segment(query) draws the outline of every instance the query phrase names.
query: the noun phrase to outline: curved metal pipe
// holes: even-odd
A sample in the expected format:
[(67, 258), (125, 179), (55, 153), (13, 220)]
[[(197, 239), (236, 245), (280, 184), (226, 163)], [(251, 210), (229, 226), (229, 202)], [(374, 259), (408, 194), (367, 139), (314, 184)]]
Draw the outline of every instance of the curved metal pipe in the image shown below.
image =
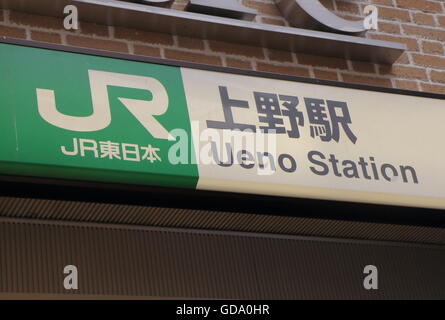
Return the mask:
[(318, 1), (320, 0), (276, 0), (277, 5), (284, 16), (292, 26), (300, 28), (321, 29), (326, 29), (333, 30), (340, 32), (358, 34), (367, 31), (367, 29), (364, 24), (364, 20), (354, 21), (343, 19), (331, 12)]

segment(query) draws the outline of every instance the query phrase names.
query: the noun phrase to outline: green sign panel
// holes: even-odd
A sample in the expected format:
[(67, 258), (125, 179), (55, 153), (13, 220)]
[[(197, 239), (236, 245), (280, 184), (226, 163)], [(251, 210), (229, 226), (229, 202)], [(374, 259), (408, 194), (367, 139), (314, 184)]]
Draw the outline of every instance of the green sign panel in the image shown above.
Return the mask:
[[(1, 141), (0, 165), (2, 173), (70, 179), (195, 188), (198, 177), (196, 164), (170, 164), (168, 160), (168, 150), (175, 141), (164, 137), (174, 128), (181, 128), (190, 134), (190, 124), (184, 90), (179, 67), (167, 66), (34, 48), (0, 44), (0, 99), (1, 113), (0, 122), (2, 137)], [(156, 88), (156, 98), (150, 88)]]

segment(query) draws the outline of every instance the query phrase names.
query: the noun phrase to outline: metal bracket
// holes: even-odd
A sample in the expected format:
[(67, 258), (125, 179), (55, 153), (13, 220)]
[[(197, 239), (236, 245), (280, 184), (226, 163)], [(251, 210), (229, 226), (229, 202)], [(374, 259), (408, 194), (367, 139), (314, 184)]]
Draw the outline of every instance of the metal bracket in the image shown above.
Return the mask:
[(254, 19), (258, 12), (255, 10), (246, 7), (239, 3), (238, 0), (227, 0), (223, 1), (219, 0), (190, 0), (186, 8), (187, 11), (206, 14), (214, 16), (218, 16), (237, 19), (250, 21)]

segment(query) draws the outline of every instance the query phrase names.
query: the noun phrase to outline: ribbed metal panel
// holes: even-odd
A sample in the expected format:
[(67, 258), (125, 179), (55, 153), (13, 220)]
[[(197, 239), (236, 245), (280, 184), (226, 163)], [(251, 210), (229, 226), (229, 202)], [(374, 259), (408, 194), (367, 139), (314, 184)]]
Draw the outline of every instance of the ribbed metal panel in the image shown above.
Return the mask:
[(86, 222), (95, 222), (147, 226), (155, 226), (212, 230), (238, 231), (279, 234), (317, 236), (356, 239), (380, 240), (440, 244), (445, 244), (445, 228), (440, 228), (374, 223), (316, 219), (297, 217), (276, 216), (264, 214), (248, 214), (237, 212), (226, 212), (203, 210), (117, 204), (24, 198), (6, 197), (0, 197), (0, 216), (7, 217)]
[[(0, 295), (14, 294), (35, 295), (53, 294), (60, 295), (73, 294), (96, 297), (112, 296), (143, 297), (225, 298), (236, 299), (282, 299), (329, 298), (340, 299), (373, 298), (445, 298), (445, 247), (377, 243), (354, 241), (330, 241), (313, 238), (220, 232), (212, 232), (157, 228), (48, 223), (18, 219), (12, 221), (3, 219), (0, 223)], [(63, 267), (69, 264), (77, 265), (79, 272), (79, 290), (74, 293), (66, 291), (63, 287)], [(375, 264), (379, 270), (379, 290), (369, 292), (363, 288), (363, 267), (368, 264)]]

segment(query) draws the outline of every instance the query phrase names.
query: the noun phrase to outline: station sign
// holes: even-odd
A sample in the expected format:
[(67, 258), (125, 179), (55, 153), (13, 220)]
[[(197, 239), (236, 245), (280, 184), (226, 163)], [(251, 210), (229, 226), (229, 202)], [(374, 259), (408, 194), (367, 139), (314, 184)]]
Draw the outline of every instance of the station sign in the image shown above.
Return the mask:
[(71, 52), (65, 47), (41, 48), (0, 42), (0, 174), (181, 188), (398, 205), (437, 208), (445, 208), (445, 145), (443, 141), (443, 123), (445, 119), (445, 100), (440, 96), (336, 83), (332, 82), (317, 82), (298, 78), (212, 67), (202, 68), (198, 65), (181, 65), (162, 60), (149, 62), (132, 60), (132, 56), (108, 57), (95, 52)]

